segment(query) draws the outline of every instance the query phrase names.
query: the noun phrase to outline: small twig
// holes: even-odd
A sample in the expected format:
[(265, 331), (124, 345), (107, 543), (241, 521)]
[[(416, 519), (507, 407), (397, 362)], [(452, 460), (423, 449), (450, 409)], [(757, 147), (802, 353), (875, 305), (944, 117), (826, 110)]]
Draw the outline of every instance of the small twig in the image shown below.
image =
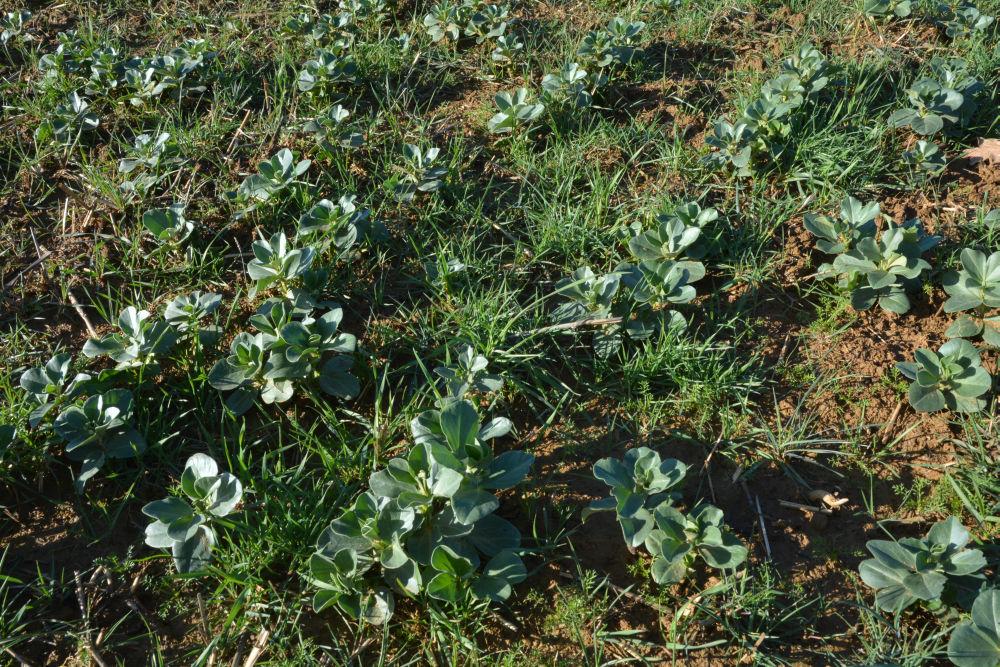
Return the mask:
[(833, 514), (832, 510), (815, 506), (802, 504), (795, 502), (783, 500), (778, 500), (778, 504), (784, 507), (815, 513), (821, 513), (829, 515)]
[(796, 212), (797, 213), (801, 212), (807, 208), (816, 198), (815, 194), (809, 194), (803, 201), (800, 205)]
[(39, 265), (42, 264), (45, 259), (51, 255), (51, 252), (47, 251), (43, 251), (43, 254), (30, 264), (19, 272), (10, 280), (4, 285), (4, 291), (10, 290), (17, 282), (23, 276)]
[(37, 256), (40, 256), (42, 252), (34, 232), (33, 227), (29, 227), (29, 233)]
[[(357, 657), (375, 641), (371, 637), (361, 642), (352, 652), (348, 660), (352, 660)], [(322, 660), (326, 662), (320, 664), (329, 664), (330, 661), (329, 654), (324, 654)]]
[(887, 523), (891, 523), (903, 525), (908, 525), (924, 523), (928, 523), (932, 520), (923, 516), (913, 516), (915, 517), (901, 518), (900, 519), (892, 518), (881, 519), (877, 522), (880, 524)]
[(490, 615), (510, 631), (515, 632), (520, 632), (521, 630), (520, 626), (515, 622), (506, 618), (496, 611), (491, 609), (490, 611)]
[(226, 152), (227, 154), (231, 154), (237, 140), (242, 133), (243, 129), (249, 118), (252, 113), (248, 109), (243, 120), (235, 132)]
[(206, 642), (210, 641), (209, 625), (207, 619), (206, 607), (202, 596), (199, 591), (196, 595), (196, 600), (199, 611), (202, 632)]
[[(80, 230), (85, 230), (87, 226), (92, 218), (94, 214), (94, 209), (89, 209), (86, 213), (82, 221), (79, 225)], [(78, 226), (75, 222), (75, 216), (74, 218), (73, 230), (76, 230)], [(109, 214), (108, 214), (110, 219), (110, 212)]]
[(788, 332), (785, 336), (783, 343), (776, 361), (774, 366), (778, 366), (782, 365), (785, 355), (788, 350), (788, 346), (792, 335)]
[(191, 173), (184, 195), (183, 200), (188, 202), (190, 195), (191, 189), (194, 183), (196, 175), (197, 175), (201, 168), (201, 163), (196, 163)]
[(762, 533), (764, 543), (768, 559), (772, 560), (771, 550), (767, 533), (764, 519), (759, 500), (759, 496), (754, 496), (756, 509)]
[(85, 647), (88, 651), (95, 662), (101, 667), (110, 667), (109, 663), (105, 660), (93, 642), (87, 637), (83, 637), (83, 642)]
[(5, 647), (4, 651), (12, 658), (16, 661), (23, 667), (34, 667), (32, 663), (9, 647)]
[(97, 647), (94, 641), (90, 640), (89, 613), (87, 607), (86, 596), (84, 591), (81, 577), (79, 571), (74, 571), (74, 576), (79, 607), (84, 626), (83, 632), (81, 634), (81, 640), (95, 662), (101, 667), (110, 667), (104, 659)]
[(713, 503), (717, 503), (715, 491), (710, 469), (710, 463), (714, 454), (722, 440), (722, 435), (720, 434), (705, 460), (701, 471), (706, 474)]
[(79, 571), (74, 571), (74, 575), (78, 604), (81, 616), (86, 624), (88, 620), (88, 615), (84, 592), (81, 577)]
[(897, 404), (889, 419), (883, 427), (882, 430), (882, 435), (880, 439), (880, 444), (883, 446), (887, 444), (892, 434), (892, 428), (896, 421), (904, 405), (904, 400), (900, 400)]
[(515, 332), (510, 336), (521, 336), (525, 337), (545, 333), (556, 331), (574, 330), (582, 327), (593, 326), (602, 326), (621, 323), (623, 318), (621, 317), (609, 317), (607, 318), (588, 318), (571, 322), (551, 325), (537, 329), (523, 332)]
[(86, 313), (75, 297), (71, 289), (67, 289), (68, 299), (71, 305), (78, 314), (84, 323), (92, 338), (96, 338), (98, 335), (96, 330), (86, 314)]
[[(740, 483), (748, 501), (751, 505), (755, 506), (762, 534), (763, 541), (768, 559), (771, 560), (771, 551), (768, 537), (767, 536), (766, 527), (758, 496), (751, 497), (745, 480), (740, 479)], [(734, 476), (734, 481), (736, 480), (736, 476)]]
[[(196, 592), (196, 600), (199, 611), (201, 627), (205, 643), (211, 642), (211, 638), (205, 603), (200, 592)], [(216, 651), (214, 646), (209, 654), (206, 663), (207, 667), (211, 667), (215, 664), (216, 658)]]
[(261, 629), (256, 638), (250, 652), (243, 664), (243, 667), (253, 667), (266, 649), (267, 643), (270, 633), (268, 629)]
[(237, 643), (236, 651), (232, 661), (230, 664), (230, 667), (238, 667), (241, 663), (242, 658), (243, 656), (245, 641), (242, 635), (241, 635)]

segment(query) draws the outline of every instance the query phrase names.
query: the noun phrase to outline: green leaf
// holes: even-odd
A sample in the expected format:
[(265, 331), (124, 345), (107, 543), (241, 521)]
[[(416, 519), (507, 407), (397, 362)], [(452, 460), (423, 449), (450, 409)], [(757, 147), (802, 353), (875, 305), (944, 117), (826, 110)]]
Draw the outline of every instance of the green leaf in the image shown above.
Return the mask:
[(610, 457), (599, 460), (594, 466), (593, 471), (594, 476), (612, 488), (619, 487), (628, 487), (632, 485), (633, 481), (629, 470), (618, 460)]
[(945, 563), (943, 569), (948, 575), (955, 576), (960, 576), (969, 575), (978, 572), (987, 566), (986, 558), (981, 551), (974, 549), (967, 549), (951, 556)]
[(473, 573), (474, 567), (472, 561), (458, 554), (455, 550), (448, 546), (444, 545), (440, 545), (433, 550), (431, 557), (431, 566), (437, 571), (450, 574), (460, 579), (468, 578)]
[(361, 606), (359, 619), (376, 626), (385, 624), (394, 612), (394, 598), (391, 591), (383, 587), (379, 587), (372, 591), (361, 600)]
[(996, 644), (1000, 646), (1000, 588), (982, 589), (972, 606), (972, 620), (975, 625), (991, 636)]
[(527, 571), (521, 558), (511, 551), (507, 550), (499, 553), (489, 560), (483, 569), (483, 573), (487, 576), (492, 577), (501, 578), (512, 584), (516, 584), (524, 581), (527, 577)]
[(505, 436), (511, 431), (513, 426), (511, 421), (507, 418), (503, 417), (498, 417), (491, 420), (482, 426), (477, 435), (477, 438), (484, 441), (499, 438)]
[(475, 523), (473, 530), (467, 537), (474, 547), (487, 556), (491, 557), (505, 550), (515, 549), (520, 545), (521, 535), (517, 527), (503, 518), (492, 513), (483, 517)]
[(398, 540), (394, 540), (379, 553), (379, 560), (383, 568), (390, 569), (396, 569), (404, 566), (409, 559)]
[(992, 318), (987, 318), (984, 322), (984, 326), (982, 336), (984, 342), (988, 345), (994, 348), (1000, 348), (1000, 317), (996, 317)]
[(175, 566), (179, 573), (191, 573), (203, 570), (210, 563), (211, 555), (215, 542), (214, 532), (208, 526), (199, 526), (192, 536), (185, 540), (175, 542), (172, 549)]
[(958, 318), (950, 325), (945, 334), (949, 338), (969, 338), (977, 335), (983, 330), (983, 325), (972, 318), (964, 315)]
[(208, 511), (215, 516), (221, 517), (232, 513), (241, 500), (243, 491), (241, 482), (227, 471), (218, 476), (218, 483), (207, 497), (209, 501)]
[(101, 356), (111, 356), (117, 354), (123, 349), (124, 345), (120, 337), (114, 334), (110, 334), (100, 339), (88, 339), (85, 343), (82, 349), (83, 354), (90, 358)]
[(997, 667), (1000, 663), (1000, 642), (970, 622), (966, 621), (956, 626), (948, 643), (948, 657), (951, 662), (959, 667)]
[(523, 480), (528, 473), (534, 461), (534, 456), (528, 453), (520, 451), (507, 451), (494, 458), (486, 467), (486, 476), (483, 480), (483, 487), (489, 489), (506, 489), (514, 486)]
[(400, 568), (388, 569), (383, 572), (383, 579), (388, 583), (412, 595), (417, 595), (422, 590), (423, 584), (420, 569), (416, 562), (409, 558)]
[(173, 546), (174, 540), (168, 535), (167, 530), (168, 526), (164, 523), (160, 521), (155, 521), (146, 527), (145, 532), (145, 543), (149, 546), (155, 548), (169, 548)]
[(734, 536), (727, 532), (722, 532), (722, 545), (702, 545), (699, 549), (699, 553), (709, 566), (719, 569), (734, 569), (744, 562), (748, 554), (747, 548)]
[(615, 497), (611, 496), (593, 501), (585, 508), (583, 510), (581, 514), (581, 521), (585, 521), (589, 516), (591, 514), (603, 511), (615, 510), (617, 506), (617, 501)]
[(192, 516), (194, 512), (190, 505), (180, 498), (176, 497), (168, 497), (168, 498), (148, 503), (141, 510), (143, 514), (166, 524), (170, 524), (178, 520)]
[(970, 541), (971, 537), (969, 532), (956, 517), (951, 516), (946, 519), (935, 523), (930, 529), (927, 534), (927, 538), (931, 544), (942, 546), (950, 546), (954, 548), (962, 548)]
[(184, 491), (189, 497), (198, 498), (203, 497), (195, 490), (195, 482), (200, 479), (205, 478), (212, 478), (218, 475), (219, 470), (216, 462), (210, 456), (200, 453), (196, 453), (187, 459), (181, 478), (181, 484)]
[(883, 309), (896, 314), (904, 314), (910, 310), (911, 304), (909, 299), (905, 292), (901, 290), (893, 290), (879, 297), (878, 302)]
[(440, 411), (440, 423), (443, 434), (450, 448), (455, 452), (464, 453), (465, 446), (474, 443), (476, 435), (479, 430), (479, 417), (471, 403), (465, 400), (452, 402)]
[(314, 595), (313, 600), (313, 605), (315, 612), (319, 613), (328, 607), (332, 604), (338, 603), (341, 593), (332, 590), (322, 589), (318, 589)]
[(214, 364), (208, 376), (208, 382), (214, 388), (221, 391), (228, 391), (236, 389), (242, 385), (247, 379), (243, 368), (233, 365), (226, 359), (221, 359)]
[(88, 456), (83, 458), (81, 468), (74, 481), (74, 486), (77, 493), (82, 493), (87, 482), (91, 478), (95, 475), (104, 464), (106, 460), (103, 455), (99, 454), (95, 456)]
[(476, 488), (462, 489), (451, 498), (451, 505), (455, 514), (455, 518), (462, 524), (471, 525), (496, 510), (499, 506), (499, 502), (495, 496), (483, 490)]
[(450, 574), (445, 572), (439, 572), (427, 583), (426, 590), (427, 595), (433, 598), (452, 603), (457, 603), (459, 596), (459, 583), (457, 578)]
[(671, 559), (660, 557), (655, 557), (652, 562), (651, 567), (651, 575), (655, 583), (667, 585), (682, 582), (686, 576), (688, 568), (684, 556), (681, 555)]
[(909, 402), (914, 409), (919, 412), (933, 412), (945, 409), (947, 407), (943, 393), (938, 390), (936, 386), (924, 387), (915, 383), (910, 386), (908, 397)]
[(251, 389), (245, 387), (241, 387), (232, 392), (225, 400), (226, 407), (235, 415), (241, 415), (248, 411), (253, 405), (256, 392)]
[(405, 460), (397, 458), (389, 461), (386, 469), (373, 473), (369, 478), (369, 486), (372, 492), (379, 496), (391, 498), (396, 498), (402, 493), (416, 490), (416, 483)]
[[(333, 558), (322, 553), (315, 553), (310, 557), (309, 564), (310, 575), (314, 579), (315, 583), (328, 585), (340, 578), (342, 574), (350, 574), (355, 568), (356, 558), (352, 551), (345, 549), (334, 553)], [(344, 558), (348, 561), (346, 570), (342, 567)]]
[(649, 534), (655, 526), (652, 514), (643, 508), (631, 517), (619, 517), (619, 523), (622, 529), (626, 544), (631, 547), (637, 547), (644, 542)]
[(320, 373), (319, 383), (320, 387), (325, 393), (347, 400), (355, 398), (360, 392), (360, 384), (357, 378), (347, 371), (353, 366), (353, 361), (350, 357), (336, 356), (324, 363)]
[(949, 641), (948, 648), (948, 659), (960, 667), (997, 667), (1000, 663), (1000, 589), (985, 589), (980, 592), (972, 606), (972, 617), (956, 626)]
[(185, 541), (196, 535), (201, 527), (205, 516), (190, 512), (175, 518), (168, 525), (167, 533), (173, 539), (179, 541)]

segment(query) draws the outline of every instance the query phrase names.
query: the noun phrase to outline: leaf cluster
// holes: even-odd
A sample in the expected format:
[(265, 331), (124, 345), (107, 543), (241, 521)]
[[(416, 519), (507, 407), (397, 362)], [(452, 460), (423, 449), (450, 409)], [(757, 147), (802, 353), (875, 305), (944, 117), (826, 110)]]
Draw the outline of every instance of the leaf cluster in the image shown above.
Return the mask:
[(931, 412), (945, 409), (966, 413), (978, 412), (986, 407), (985, 394), (991, 389), (992, 379), (989, 373), (983, 366), (979, 351), (967, 339), (953, 338), (942, 345), (937, 352), (923, 348), (916, 350), (913, 362), (900, 362), (896, 366), (904, 376), (912, 381), (909, 389), (908, 398), (912, 407), (919, 412)]
[(359, 381), (349, 372), (353, 362), (351, 355), (357, 346), (355, 336), (338, 331), (344, 313), (339, 306), (333, 305), (322, 315), (313, 317), (313, 306), (301, 307), (288, 299), (273, 298), (265, 302), (249, 320), (258, 333), (239, 333), (231, 342), (229, 355), (215, 363), (208, 376), (209, 384), (220, 391), (231, 392), (226, 400), (227, 407), (236, 414), (242, 414), (250, 408), (258, 394), (265, 404), (280, 403), (290, 400), (298, 386), (315, 385), (326, 394), (345, 399), (353, 398), (359, 391)]
[(432, 147), (422, 150), (419, 146), (412, 144), (405, 144), (402, 151), (403, 159), (403, 164), (399, 166), (397, 175), (389, 179), (388, 184), (397, 202), (408, 202), (413, 200), (417, 192), (435, 192), (442, 186), (443, 180), (449, 173), (448, 168), (439, 163), (440, 148)]
[(954, 516), (933, 525), (924, 538), (903, 538), (899, 540), (871, 540), (865, 545), (873, 557), (860, 563), (859, 570), (863, 582), (877, 591), (875, 601), (878, 608), (898, 614), (915, 603), (922, 603), (932, 610), (946, 604), (960, 604), (967, 608), (984, 577), (979, 573), (986, 566), (986, 559), (979, 549), (966, 548), (972, 537)]
[(739, 176), (749, 176), (755, 163), (776, 162), (785, 152), (790, 140), (794, 136), (796, 124), (803, 115), (807, 101), (814, 101), (829, 82), (829, 63), (817, 49), (810, 44), (804, 44), (791, 56), (782, 62), (782, 73), (764, 83), (758, 97), (745, 107), (739, 119), (734, 124), (723, 118), (714, 121), (711, 133), (706, 136), (706, 143), (715, 150), (702, 157), (703, 163), (717, 169), (730, 167)]
[(80, 405), (73, 405), (64, 409), (54, 421), (54, 430), (66, 443), (65, 451), (69, 459), (81, 462), (81, 468), (74, 482), (77, 491), (82, 492), (87, 481), (96, 474), (108, 459), (125, 459), (136, 458), (146, 450), (146, 438), (132, 425), (133, 405), (133, 394), (126, 389), (113, 389), (103, 393), (91, 395)]
[(451, 400), (440, 409), (423, 412), (410, 423), (414, 445), (405, 458), (392, 458), (384, 469), (371, 474), (367, 491), (322, 533), (309, 566), (309, 579), (318, 589), (313, 600), (317, 611), (335, 603), (345, 614), (377, 625), (385, 622), (394, 611), (394, 596), (420, 597), (431, 602), (457, 603), (465, 600), (502, 601), (509, 597), (513, 586), (526, 578), (526, 568), (517, 554), (521, 537), (516, 527), (495, 514), (500, 502), (492, 492), (517, 485), (526, 475), (535, 457), (521, 451), (507, 451), (495, 457), (488, 441), (506, 435), (512, 427), (508, 419), (498, 418), (482, 425), (473, 404), (465, 400)]
[(713, 569), (735, 569), (747, 558), (748, 550), (724, 525), (722, 509), (701, 502), (687, 516), (672, 505), (679, 497), (677, 490), (686, 475), (686, 465), (674, 459), (661, 459), (658, 453), (645, 447), (628, 450), (622, 460), (611, 458), (601, 459), (594, 467), (594, 476), (611, 488), (611, 496), (591, 503), (583, 513), (584, 520), (595, 511), (614, 510), (627, 545), (632, 548), (644, 545), (652, 558), (652, 578), (658, 584), (671, 584), (683, 581), (699, 559)]
[(966, 338), (981, 336), (984, 343), (994, 348), (1000, 348), (1000, 315), (989, 315), (990, 311), (1000, 308), (1000, 251), (988, 255), (973, 248), (965, 248), (960, 255), (961, 269), (946, 273), (943, 280), (944, 289), (949, 296), (942, 309), (947, 313), (964, 312), (947, 330), (946, 335), (951, 338)]
[(527, 129), (533, 121), (541, 115), (545, 108), (544, 104), (530, 100), (530, 94), (526, 88), (522, 87), (512, 93), (506, 92), (500, 92), (495, 97), (495, 102), (498, 108), (498, 112), (488, 120), (488, 128), (493, 133), (500, 134), (511, 133), (521, 128)]
[(240, 481), (228, 472), (219, 472), (218, 463), (208, 455), (198, 453), (188, 458), (181, 477), (181, 489), (186, 498), (173, 496), (146, 504), (142, 509), (142, 513), (154, 520), (145, 530), (145, 543), (154, 548), (171, 548), (175, 567), (179, 573), (186, 574), (201, 571), (209, 564), (216, 539), (212, 520), (230, 515), (241, 500), (243, 491)]
[(849, 196), (842, 202), (839, 221), (826, 216), (810, 214), (805, 217), (804, 225), (817, 239), (817, 248), (823, 252), (837, 255), (833, 262), (819, 266), (817, 276), (822, 279), (836, 279), (840, 288), (850, 292), (852, 306), (858, 310), (865, 310), (877, 304), (885, 310), (899, 314), (906, 313), (911, 305), (907, 292), (918, 288), (922, 274), (932, 267), (922, 256), (940, 241), (939, 237), (926, 235), (917, 219), (911, 220), (902, 225), (896, 225), (890, 221), (882, 230), (877, 229), (877, 221), (880, 217), (880, 209), (877, 203), (864, 204)]

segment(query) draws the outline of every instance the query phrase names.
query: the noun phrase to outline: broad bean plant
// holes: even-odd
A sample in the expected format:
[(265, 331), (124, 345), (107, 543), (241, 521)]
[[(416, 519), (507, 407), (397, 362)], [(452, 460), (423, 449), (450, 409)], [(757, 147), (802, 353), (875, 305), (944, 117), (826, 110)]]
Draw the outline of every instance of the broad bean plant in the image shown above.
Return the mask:
[(54, 422), (54, 430), (66, 443), (65, 452), (70, 460), (81, 462), (81, 468), (75, 479), (75, 485), (78, 492), (82, 492), (86, 484), (104, 465), (110, 459), (131, 459), (142, 455), (146, 448), (146, 438), (133, 426), (133, 394), (126, 389), (113, 389), (106, 392), (88, 397), (82, 404), (69, 406), (61, 412)]
[(71, 373), (72, 355), (68, 353), (58, 353), (49, 359), (44, 365), (27, 370), (20, 376), (19, 384), (29, 395), (34, 406), (29, 415), (29, 425), (33, 428), (37, 427), (53, 408), (57, 408), (61, 404), (78, 396), (92, 376), (85, 373)]
[(737, 176), (744, 177), (751, 175), (756, 167), (777, 163), (785, 154), (805, 114), (803, 110), (817, 99), (819, 94), (829, 83), (830, 65), (821, 53), (812, 45), (806, 43), (782, 63), (782, 72), (762, 85), (759, 96), (747, 105), (734, 123), (724, 118), (714, 121), (711, 133), (706, 136), (706, 142), (713, 150), (701, 158), (704, 164), (716, 169), (731, 169)]
[(611, 458), (602, 459), (594, 466), (593, 475), (611, 488), (611, 496), (591, 503), (584, 512), (583, 519), (597, 511), (614, 510), (627, 545), (632, 549), (643, 544), (652, 558), (651, 569), (652, 579), (659, 584), (681, 583), (700, 560), (713, 569), (730, 570), (742, 565), (748, 554), (746, 547), (735, 537), (724, 523), (722, 510), (709, 504), (699, 503), (686, 515), (672, 505), (681, 497), (676, 490), (684, 480), (687, 467), (676, 459), (661, 459), (658, 453), (645, 447), (628, 450), (622, 460)]
[(878, 203), (864, 204), (848, 196), (841, 204), (840, 219), (835, 220), (826, 216), (809, 214), (805, 218), (805, 226), (816, 238), (817, 249), (825, 253), (837, 255), (833, 262), (820, 265), (817, 278), (836, 280), (839, 288), (849, 292), (852, 305), (856, 310), (866, 310), (877, 304), (885, 310), (899, 314), (907, 313), (911, 306), (908, 294), (920, 287), (920, 277), (932, 268), (922, 255), (938, 244), (941, 238), (925, 234), (918, 220), (911, 220), (899, 226), (890, 221), (879, 231), (876, 222), (881, 216)]
[(718, 219), (718, 211), (690, 202), (659, 212), (651, 229), (645, 229), (638, 223), (625, 229), (629, 249), (636, 263), (622, 262), (610, 273), (598, 277), (590, 267), (582, 267), (556, 284), (556, 293), (570, 300), (553, 310), (552, 317), (558, 324), (568, 325), (579, 320), (621, 320), (604, 323), (595, 336), (595, 351), (601, 356), (608, 356), (618, 350), (626, 339), (638, 341), (647, 339), (657, 332), (665, 330), (677, 331), (687, 327), (684, 317), (670, 306), (690, 303), (697, 295), (693, 284), (706, 276), (706, 269), (700, 259), (705, 257), (716, 240), (713, 223)]
[(535, 457), (514, 449), (495, 456), (490, 441), (508, 434), (512, 423), (501, 417), (482, 424), (473, 404), (466, 400), (450, 400), (442, 408), (421, 413), (410, 423), (414, 445), (405, 457), (391, 459), (385, 468), (370, 475), (368, 489), (322, 532), (309, 565), (308, 579), (317, 589), (313, 603), (318, 611), (334, 604), (349, 616), (375, 624), (384, 624), (393, 613), (395, 596), (417, 597), (432, 604), (457, 603), (468, 599), (500, 602), (510, 597), (514, 585), (526, 579), (527, 571), (518, 553), (521, 535), (515, 526), (495, 513), (501, 504), (493, 492), (517, 485), (527, 474)]
[(986, 565), (986, 559), (980, 550), (968, 547), (971, 535), (954, 516), (933, 525), (924, 538), (902, 538), (898, 540), (871, 540), (865, 545), (873, 557), (861, 563), (859, 569), (862, 581), (876, 591), (875, 603), (878, 608), (898, 614), (912, 605), (919, 603), (932, 610), (957, 603), (967, 609), (984, 579), (981, 572)]
[(184, 574), (201, 571), (209, 564), (217, 539), (213, 522), (232, 513), (241, 500), (243, 491), (240, 481), (228, 472), (220, 472), (217, 462), (208, 455), (198, 453), (188, 458), (181, 476), (181, 491), (185, 497), (172, 496), (146, 504), (142, 509), (142, 513), (154, 520), (145, 530), (145, 543), (154, 548), (170, 548), (176, 570)]
[(266, 301), (249, 320), (258, 333), (240, 333), (231, 342), (229, 355), (215, 363), (208, 376), (209, 384), (220, 391), (229, 393), (225, 403), (235, 414), (242, 414), (251, 408), (257, 396), (266, 404), (281, 403), (291, 399), (297, 388), (317, 387), (324, 393), (347, 400), (356, 396), (360, 390), (357, 378), (350, 373), (356, 342), (355, 336), (338, 331), (344, 313), (339, 306), (333, 305), (321, 315), (314, 315), (314, 304), (301, 308), (288, 298), (273, 298)]
[(980, 352), (968, 341), (961, 338), (955, 338), (943, 344), (937, 352), (923, 348), (916, 350), (913, 362), (900, 362), (896, 366), (905, 377), (912, 381), (908, 394), (909, 403), (918, 412), (931, 412), (946, 409), (958, 412), (969, 413), (982, 411), (988, 405), (985, 397), (993, 382), (988, 371), (983, 367)]
[(944, 311), (951, 313), (959, 312), (963, 313), (947, 330), (946, 335), (951, 338), (968, 338), (980, 336), (987, 345), (994, 348), (1000, 348), (1000, 315), (988, 314), (1000, 307), (1000, 251), (989, 255), (972, 248), (966, 248), (960, 254), (961, 269), (947, 273), (944, 278), (944, 288), (949, 296), (943, 307)]

